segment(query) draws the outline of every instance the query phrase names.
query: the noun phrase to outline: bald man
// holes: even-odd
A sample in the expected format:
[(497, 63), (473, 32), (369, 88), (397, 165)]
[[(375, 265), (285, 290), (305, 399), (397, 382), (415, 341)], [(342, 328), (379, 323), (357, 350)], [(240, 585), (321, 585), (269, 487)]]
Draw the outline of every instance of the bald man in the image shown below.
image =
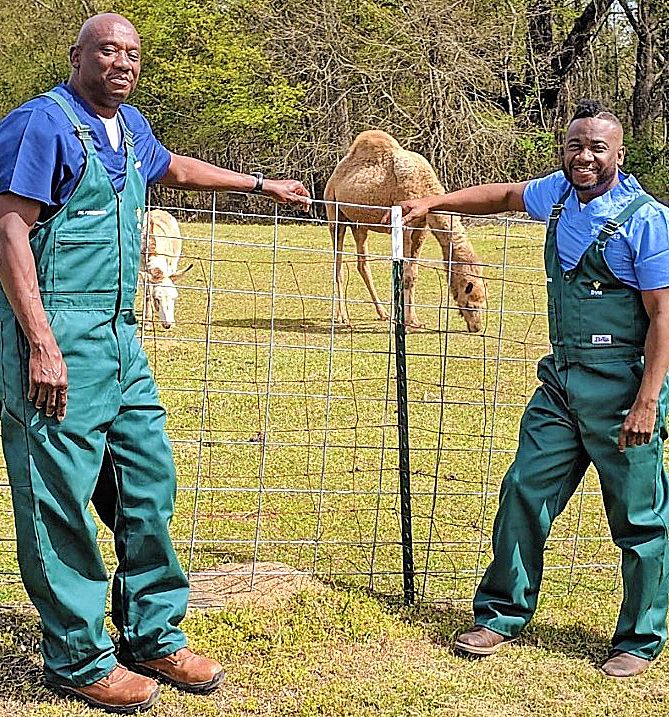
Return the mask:
[[(138, 83), (141, 61), (140, 39), (131, 23), (117, 14), (101, 14), (87, 20), (70, 52), (70, 80), (17, 108), (0, 122), (0, 337), (3, 380), (0, 385), (2, 438), (13, 498), (20, 571), (29, 595), (40, 613), (43, 632), (42, 649), (46, 682), (60, 691), (112, 712), (146, 710), (159, 698), (158, 680), (190, 692), (206, 693), (218, 688), (224, 674), (219, 662), (192, 653), (179, 626), (187, 608), (188, 586), (168, 533), (175, 497), (175, 469), (165, 429), (165, 416), (147, 360), (137, 341), (134, 305), (146, 187), (156, 183), (188, 189), (249, 191), (307, 208), (309, 196), (301, 182), (241, 174), (169, 152), (154, 136), (147, 119), (125, 102)], [(112, 586), (112, 619), (119, 633), (118, 651), (104, 625), (108, 576), (96, 543), (96, 525), (87, 507), (101, 472), (111, 489), (98, 494), (98, 510), (113, 530), (118, 563)]]
[(493, 532), (493, 558), (474, 597), (474, 627), (457, 637), (456, 650), (479, 657), (491, 655), (516, 638), (535, 612), (542, 575), (544, 546), (554, 519), (562, 512), (591, 462), (598, 472), (611, 534), (622, 553), (623, 599), (610, 655), (601, 668), (611, 678), (632, 678), (645, 670), (665, 645), (669, 564), (667, 525), (669, 521), (669, 484), (662, 460), (667, 404), (667, 370), (669, 366), (669, 211), (645, 193), (633, 176), (621, 172), (624, 155), (622, 126), (617, 118), (592, 100), (580, 104), (566, 134), (562, 171), (525, 183), (486, 185), (403, 203), (406, 224), (410, 224), (434, 209), (475, 214), (522, 210), (547, 223), (545, 251), (550, 339), (553, 352), (540, 361), (537, 373), (541, 383), (522, 415), (517, 455), (503, 481)]

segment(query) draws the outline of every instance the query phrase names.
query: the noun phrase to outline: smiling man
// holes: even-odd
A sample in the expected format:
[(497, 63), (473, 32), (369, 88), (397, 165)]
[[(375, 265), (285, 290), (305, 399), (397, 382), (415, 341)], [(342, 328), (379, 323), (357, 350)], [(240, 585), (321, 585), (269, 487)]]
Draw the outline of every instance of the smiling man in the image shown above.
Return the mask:
[(527, 406), (521, 421), (517, 454), (503, 481), (493, 532), (493, 558), (474, 597), (475, 627), (457, 637), (456, 650), (470, 655), (488, 656), (516, 638), (535, 612), (543, 568), (543, 550), (554, 519), (562, 512), (591, 462), (597, 469), (612, 537), (622, 552), (623, 599), (609, 657), (601, 668), (610, 678), (630, 678), (644, 671), (666, 642), (668, 567), (669, 484), (662, 460), (667, 403), (669, 356), (669, 211), (646, 194), (633, 176), (621, 172), (624, 156), (623, 131), (619, 120), (592, 100), (581, 102), (567, 130), (562, 171), (525, 183), (485, 185), (403, 203), (406, 225), (436, 209), (474, 214), (521, 210), (547, 223), (545, 250), (550, 340), (553, 352), (538, 363), (540, 385)]
[[(101, 14), (86, 21), (70, 53), (71, 73), (68, 82), (20, 106), (0, 122), (0, 316), (2, 439), (12, 493), (20, 570), (28, 593), (40, 613), (43, 634), (42, 649), (47, 683), (96, 707), (123, 714), (148, 709), (159, 696), (158, 679), (188, 692), (207, 693), (219, 687), (224, 671), (217, 661), (192, 653), (179, 626), (187, 607), (188, 585), (167, 531), (174, 509), (175, 471), (162, 408), (146, 357), (137, 340), (134, 307), (146, 186), (156, 183), (191, 189), (251, 191), (308, 208), (309, 196), (301, 182), (241, 174), (169, 152), (155, 137), (146, 118), (125, 102), (139, 81), (141, 42), (132, 24), (117, 14)], [(101, 517), (113, 529), (119, 565), (112, 584), (112, 619), (119, 632), (118, 651), (104, 625), (108, 577), (96, 541), (96, 525), (87, 507), (97, 485), (94, 501)]]

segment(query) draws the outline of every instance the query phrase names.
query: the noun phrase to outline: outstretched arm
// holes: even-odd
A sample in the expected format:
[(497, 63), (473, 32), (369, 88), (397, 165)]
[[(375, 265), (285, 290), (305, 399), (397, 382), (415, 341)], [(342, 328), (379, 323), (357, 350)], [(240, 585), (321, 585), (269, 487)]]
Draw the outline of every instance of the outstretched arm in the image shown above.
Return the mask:
[(637, 396), (620, 430), (618, 438), (618, 450), (623, 453), (626, 447), (640, 445), (650, 442), (656, 424), (658, 398), (669, 367), (669, 288), (641, 292), (643, 302), (650, 319), (650, 324), (646, 338), (644, 372)]
[(8, 193), (0, 194), (0, 282), (28, 342), (30, 350), (28, 400), (33, 400), (38, 409), (46, 405), (46, 415), (51, 416), (55, 414), (58, 420), (63, 420), (66, 412), (68, 379), (66, 365), (51, 329), (43, 306), (39, 290), (34, 259), (29, 242), (29, 233), (39, 216), (40, 206), (39, 202)]
[[(187, 189), (250, 192), (255, 186), (256, 180), (253, 176), (218, 167), (209, 163), (189, 157), (172, 153), (169, 167), (166, 173), (159, 182), (167, 186)], [(308, 211), (311, 203), (308, 192), (301, 182), (294, 180), (280, 180), (265, 178), (262, 193), (277, 202), (295, 204)]]
[[(443, 211), (477, 215), (492, 214), (507, 211), (525, 211), (523, 192), (527, 182), (521, 183), (499, 183), (474, 186), (446, 194), (433, 195), (417, 199), (408, 200), (400, 203), (402, 208), (405, 225), (410, 225), (416, 221), (423, 218), (431, 211)], [(389, 215), (385, 216), (386, 223)]]

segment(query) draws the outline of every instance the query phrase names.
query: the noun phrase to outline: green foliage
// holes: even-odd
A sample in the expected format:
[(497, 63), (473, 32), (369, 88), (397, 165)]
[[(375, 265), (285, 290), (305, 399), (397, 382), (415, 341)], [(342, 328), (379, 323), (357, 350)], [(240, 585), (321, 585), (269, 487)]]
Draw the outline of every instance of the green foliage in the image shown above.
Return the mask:
[(558, 147), (555, 135), (551, 132), (535, 129), (525, 131), (517, 137), (514, 147), (513, 161), (509, 169), (511, 178), (519, 181), (531, 178), (555, 167), (558, 162)]
[[(31, 3), (29, 10), (22, 4), (7, 0), (0, 0), (0, 14), (3, 30), (3, 42), (0, 48), (0, 116), (31, 97), (66, 79), (69, 74), (68, 48), (75, 38), (79, 27), (86, 17), (85, 9), (79, 3), (66, 0), (54, 0), (47, 5)], [(26, 23), (26, 15), (29, 11), (31, 21)]]
[(634, 174), (646, 190), (657, 198), (664, 201), (669, 200), (669, 150), (666, 144), (657, 142), (649, 138), (639, 140), (629, 136), (625, 142), (627, 150), (625, 162), (625, 170)]
[(143, 75), (135, 101), (151, 120), (155, 130), (167, 145), (184, 152), (223, 151), (230, 141), (249, 141), (258, 137), (266, 141), (274, 141), (288, 131), (300, 115), (301, 88), (289, 85), (244, 31), (237, 26), (228, 14), (215, 3), (192, 0), (163, 0), (159, 2), (144, 0), (123, 3), (123, 12), (134, 23), (143, 39)]

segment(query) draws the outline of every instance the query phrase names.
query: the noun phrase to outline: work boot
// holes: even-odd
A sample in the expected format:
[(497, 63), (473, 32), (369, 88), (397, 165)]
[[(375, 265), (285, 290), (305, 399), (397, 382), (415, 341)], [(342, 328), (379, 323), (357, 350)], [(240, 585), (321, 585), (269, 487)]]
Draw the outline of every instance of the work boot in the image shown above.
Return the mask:
[(121, 665), (117, 665), (107, 676), (89, 685), (79, 686), (57, 682), (48, 677), (45, 678), (46, 685), (67, 696), (73, 696), (96, 708), (102, 709), (114, 713), (133, 713), (147, 710), (158, 700), (160, 689), (155, 680), (129, 671)]
[(459, 635), (455, 643), (455, 650), (469, 655), (481, 657), (489, 656), (496, 652), (504, 645), (512, 642), (515, 638), (506, 637), (487, 628), (480, 625), (475, 625), (472, 629)]
[(650, 665), (650, 661), (632, 654), (615, 649), (601, 667), (602, 672), (608, 677), (616, 679), (623, 679), (636, 676), (647, 670)]
[(162, 681), (188, 692), (200, 694), (207, 694), (219, 687), (224, 677), (224, 671), (222, 665), (214, 660), (196, 654), (187, 648), (182, 648), (176, 652), (161, 658), (144, 661), (130, 661), (122, 657), (120, 658), (130, 670)]

